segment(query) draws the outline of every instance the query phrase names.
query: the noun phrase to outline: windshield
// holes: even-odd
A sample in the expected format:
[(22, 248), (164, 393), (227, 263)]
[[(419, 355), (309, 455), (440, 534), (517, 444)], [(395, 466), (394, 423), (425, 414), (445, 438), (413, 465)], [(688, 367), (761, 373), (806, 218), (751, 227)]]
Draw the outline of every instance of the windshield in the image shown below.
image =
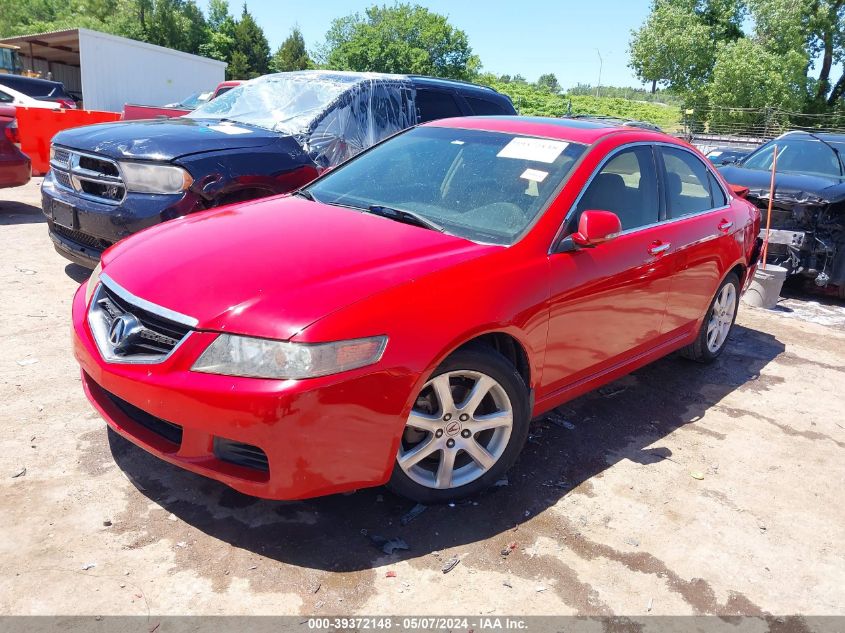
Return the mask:
[(580, 144), (542, 138), (518, 136), (509, 133), (434, 127), (419, 127), (402, 134), (345, 164), (308, 187), (308, 192), (319, 202), (362, 209), (385, 207), (413, 213), (454, 235), (479, 242), (507, 245), (514, 243), (544, 208), (585, 148)]
[(200, 92), (192, 94), (183, 100), (177, 105), (188, 108), (195, 108), (203, 103), (207, 102), (211, 94), (210, 92)]
[[(787, 137), (773, 142), (765, 146), (742, 162), (742, 166), (749, 169), (766, 170), (771, 170), (775, 145), (778, 147), (777, 172), (796, 173), (835, 178), (843, 178), (843, 167), (840, 161), (845, 149), (845, 143), (829, 140), (827, 145), (821, 141), (810, 137), (792, 138)], [(839, 151), (839, 157), (832, 147)]]
[(245, 83), (230, 90), (197, 108), (194, 112), (186, 116), (193, 118), (212, 119), (225, 119), (291, 134), (304, 132), (315, 118), (320, 113), (357, 80), (337, 74), (321, 76), (317, 73), (302, 72), (268, 75)]

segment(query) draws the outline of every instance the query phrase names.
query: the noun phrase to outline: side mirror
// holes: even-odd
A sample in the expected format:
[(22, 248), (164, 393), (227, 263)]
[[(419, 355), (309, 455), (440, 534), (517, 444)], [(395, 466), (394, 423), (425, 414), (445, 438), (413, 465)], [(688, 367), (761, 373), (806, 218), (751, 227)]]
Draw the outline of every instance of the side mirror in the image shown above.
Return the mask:
[(617, 237), (622, 232), (621, 222), (618, 216), (610, 211), (598, 210), (585, 210), (581, 215), (579, 220), (578, 231), (569, 236), (571, 240), (576, 246), (584, 248), (593, 247)]
[(749, 192), (749, 188), (741, 185), (729, 184), (731, 191), (738, 197), (745, 199)]

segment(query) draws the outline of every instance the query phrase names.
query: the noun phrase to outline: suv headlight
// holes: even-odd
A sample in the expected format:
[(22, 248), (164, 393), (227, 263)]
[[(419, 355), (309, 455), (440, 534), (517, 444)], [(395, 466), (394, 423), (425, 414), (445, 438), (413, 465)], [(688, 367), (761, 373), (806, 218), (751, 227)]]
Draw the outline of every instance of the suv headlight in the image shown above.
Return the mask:
[(278, 379), (302, 379), (330, 375), (376, 363), (381, 358), (387, 343), (387, 336), (381, 336), (325, 343), (296, 343), (226, 334), (221, 334), (206, 349), (192, 367), (192, 371), (226, 375)]
[(136, 162), (127, 162), (121, 161), (119, 165), (127, 191), (139, 193), (170, 194), (183, 192), (192, 184), (193, 180), (190, 174), (184, 169), (175, 165)]

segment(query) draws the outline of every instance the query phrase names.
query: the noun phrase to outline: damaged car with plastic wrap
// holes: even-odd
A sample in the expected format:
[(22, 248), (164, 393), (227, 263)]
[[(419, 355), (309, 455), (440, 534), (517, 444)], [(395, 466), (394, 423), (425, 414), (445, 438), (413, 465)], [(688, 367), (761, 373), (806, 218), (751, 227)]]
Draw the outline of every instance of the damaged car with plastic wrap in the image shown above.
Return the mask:
[(455, 81), (414, 76), (326, 71), (303, 71), (268, 75), (246, 82), (186, 115), (175, 118), (108, 123), (65, 130), (54, 136), (49, 171), (42, 184), (42, 207), (56, 251), (72, 261), (93, 269), (105, 249), (123, 238), (158, 223), (209, 208), (292, 191), (385, 138), (419, 123), (452, 116), (516, 114), (510, 99), (491, 88)]
[(771, 173), (775, 146), (778, 150), (767, 262), (785, 267), (793, 275), (799, 275), (811, 280), (820, 288), (828, 288), (845, 299), (845, 158), (845, 134), (789, 132), (759, 148), (736, 164), (719, 168), (722, 174), (731, 184), (749, 189), (746, 198), (766, 213), (770, 196)]

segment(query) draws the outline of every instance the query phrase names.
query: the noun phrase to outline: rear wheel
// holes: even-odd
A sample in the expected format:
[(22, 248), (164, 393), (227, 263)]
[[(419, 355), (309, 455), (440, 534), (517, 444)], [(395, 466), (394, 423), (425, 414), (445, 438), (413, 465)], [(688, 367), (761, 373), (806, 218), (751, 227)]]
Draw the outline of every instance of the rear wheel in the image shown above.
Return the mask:
[(499, 353), (487, 348), (475, 348), (457, 351), (440, 365), (418, 394), (404, 429), (389, 487), (397, 493), (422, 503), (441, 503), (469, 496), (491, 486), (513, 463), (526, 441), (529, 419), (529, 411), (526, 385), (513, 366)]
[(730, 273), (722, 283), (712, 301), (695, 342), (682, 350), (682, 354), (686, 357), (699, 362), (710, 362), (714, 360), (722, 353), (735, 320), (739, 301), (739, 280), (736, 274)]

